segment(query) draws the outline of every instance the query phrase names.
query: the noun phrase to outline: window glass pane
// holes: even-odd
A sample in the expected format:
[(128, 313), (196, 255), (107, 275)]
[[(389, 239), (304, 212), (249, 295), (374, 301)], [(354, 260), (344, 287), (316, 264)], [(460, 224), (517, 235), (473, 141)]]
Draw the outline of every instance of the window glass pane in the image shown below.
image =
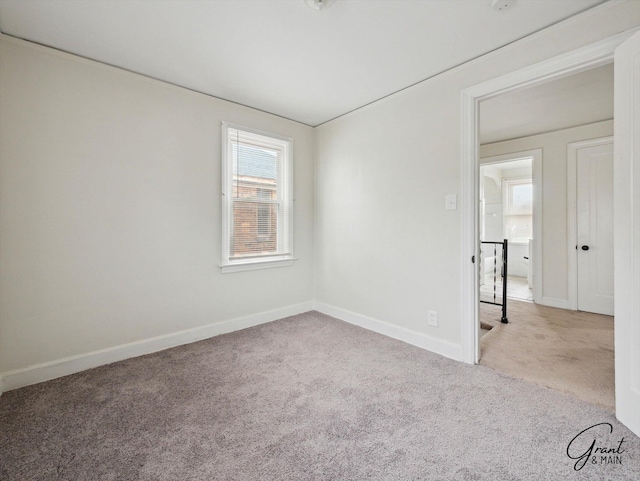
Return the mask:
[(265, 241), (271, 234), (273, 208), (273, 204), (257, 204), (257, 236), (260, 240)]
[(277, 218), (277, 204), (270, 203), (266, 204), (256, 202), (234, 201), (231, 243), (231, 256), (236, 257), (273, 254), (277, 253), (277, 236), (276, 232)]
[(505, 228), (506, 238), (511, 242), (527, 243), (533, 236), (532, 235), (533, 215), (509, 215), (505, 217)]
[(513, 184), (510, 184), (511, 195), (510, 196), (511, 203), (509, 211), (514, 214), (526, 214), (532, 212), (533, 204), (533, 191), (531, 183), (517, 183)]
[[(235, 198), (257, 198), (260, 189), (271, 189), (274, 193), (277, 186), (277, 176), (279, 156), (279, 152), (275, 150), (234, 142), (232, 146), (233, 163), (232, 196)], [(270, 196), (270, 198), (275, 198), (275, 196)]]
[(257, 188), (257, 192), (256, 195), (258, 199), (275, 199), (276, 197), (276, 191), (275, 186), (271, 187), (272, 186), (264, 186)]

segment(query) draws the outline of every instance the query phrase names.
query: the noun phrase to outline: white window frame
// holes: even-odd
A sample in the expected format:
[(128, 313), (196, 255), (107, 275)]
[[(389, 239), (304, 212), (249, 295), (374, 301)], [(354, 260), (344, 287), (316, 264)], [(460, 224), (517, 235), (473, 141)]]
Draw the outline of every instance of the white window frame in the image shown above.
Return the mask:
[[(502, 179), (503, 212), (503, 237), (509, 240), (509, 244), (521, 245), (525, 245), (529, 242), (521, 242), (513, 241), (509, 238), (507, 230), (507, 217), (512, 216), (522, 216), (526, 215), (532, 217), (532, 224), (534, 217), (534, 206), (532, 203), (532, 209), (531, 214), (524, 214), (514, 211), (512, 204), (512, 187), (516, 185), (531, 184), (533, 189), (533, 178), (529, 176), (518, 176), (514, 177), (506, 177)], [(532, 226), (532, 237), (533, 235), (533, 224)], [(531, 196), (535, 198), (535, 195)]]
[[(226, 273), (287, 266), (292, 266), (296, 259), (293, 254), (293, 139), (291, 138), (227, 122), (222, 122), (222, 252), (222, 261), (220, 265), (222, 273)], [(236, 129), (240, 131), (267, 137), (282, 145), (282, 151), (281, 172), (278, 172), (278, 200), (273, 202), (278, 206), (277, 244), (280, 252), (271, 255), (251, 256), (232, 259), (230, 250), (232, 230), (232, 203), (233, 167), (232, 140), (229, 135), (229, 129)]]
[[(514, 177), (506, 177), (502, 179), (503, 183), (503, 203), (505, 207), (505, 215), (528, 215), (530, 214), (515, 211), (513, 207), (513, 198), (512, 189), (514, 186), (531, 184), (533, 187), (533, 179), (529, 176), (518, 176)], [(532, 201), (532, 212), (533, 210), (533, 199)]]

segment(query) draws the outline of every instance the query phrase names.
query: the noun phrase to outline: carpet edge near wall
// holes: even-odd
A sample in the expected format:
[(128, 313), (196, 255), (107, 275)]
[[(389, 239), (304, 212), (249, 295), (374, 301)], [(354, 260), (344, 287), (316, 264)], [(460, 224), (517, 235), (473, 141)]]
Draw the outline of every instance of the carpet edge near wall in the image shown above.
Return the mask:
[(307, 301), (302, 303), (222, 321), (206, 325), (153, 337), (55, 360), (40, 363), (29, 366), (0, 373), (0, 394), (16, 389), (66, 376), (101, 366), (195, 342), (266, 323), (313, 310), (313, 301)]

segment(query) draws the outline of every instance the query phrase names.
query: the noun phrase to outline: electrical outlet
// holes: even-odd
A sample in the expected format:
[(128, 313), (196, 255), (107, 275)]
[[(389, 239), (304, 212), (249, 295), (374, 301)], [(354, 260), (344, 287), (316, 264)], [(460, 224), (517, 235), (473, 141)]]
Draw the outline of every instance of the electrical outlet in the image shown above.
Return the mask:
[(438, 315), (436, 311), (428, 311), (428, 324), (429, 326), (438, 327)]

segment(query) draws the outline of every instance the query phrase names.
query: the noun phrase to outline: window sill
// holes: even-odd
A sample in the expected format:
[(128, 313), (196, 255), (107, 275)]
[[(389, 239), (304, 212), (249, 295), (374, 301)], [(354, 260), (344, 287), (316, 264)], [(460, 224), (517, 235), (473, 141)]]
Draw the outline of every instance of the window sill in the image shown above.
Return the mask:
[(245, 271), (263, 269), (271, 268), (292, 266), (297, 259), (292, 257), (281, 257), (277, 258), (271, 258), (267, 259), (235, 261), (235, 262), (229, 264), (219, 265), (223, 274), (228, 273)]

